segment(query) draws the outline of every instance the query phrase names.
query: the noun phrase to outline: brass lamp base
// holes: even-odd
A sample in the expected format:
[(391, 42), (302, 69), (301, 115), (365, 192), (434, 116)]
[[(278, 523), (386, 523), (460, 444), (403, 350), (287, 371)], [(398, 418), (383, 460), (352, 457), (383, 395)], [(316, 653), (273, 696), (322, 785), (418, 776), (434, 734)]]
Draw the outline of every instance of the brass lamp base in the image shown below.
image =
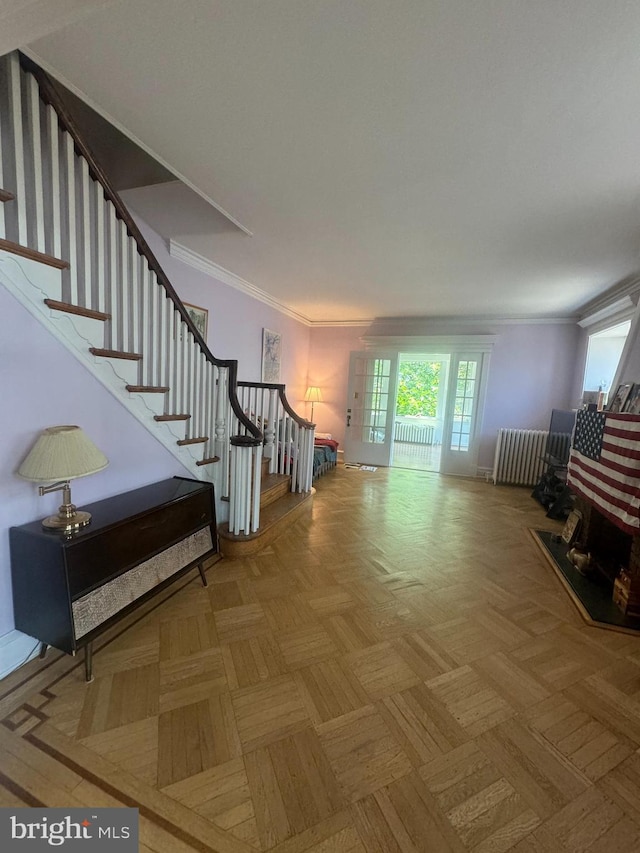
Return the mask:
[(41, 522), (44, 528), (65, 532), (71, 532), (76, 531), (88, 525), (91, 520), (91, 514), (84, 511), (75, 511), (74, 514), (68, 517), (58, 514), (46, 518)]
[(40, 496), (55, 491), (63, 490), (63, 501), (58, 510), (58, 514), (47, 517), (42, 522), (42, 526), (46, 529), (50, 529), (68, 533), (74, 532), (88, 525), (91, 520), (91, 514), (85, 511), (78, 511), (76, 507), (71, 501), (70, 485), (69, 481), (64, 481), (52, 485), (39, 488)]

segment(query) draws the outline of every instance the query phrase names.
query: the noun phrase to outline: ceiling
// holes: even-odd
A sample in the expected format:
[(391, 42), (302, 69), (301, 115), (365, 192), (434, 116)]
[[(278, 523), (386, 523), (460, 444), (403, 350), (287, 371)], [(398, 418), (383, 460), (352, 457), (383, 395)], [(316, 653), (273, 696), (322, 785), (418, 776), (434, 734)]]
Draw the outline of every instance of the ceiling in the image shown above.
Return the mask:
[(28, 52), (231, 218), (222, 228), (219, 217), (185, 211), (188, 199), (162, 185), (142, 190), (148, 209), (162, 212), (156, 225), (165, 236), (212, 261), (312, 322), (359, 320), (376, 317), (565, 317), (640, 268), (640, 4), (625, 0), (227, 0), (130, 0), (86, 3), (47, 0), (47, 15), (33, 15), (41, 0), (0, 4), (0, 48), (27, 46)]

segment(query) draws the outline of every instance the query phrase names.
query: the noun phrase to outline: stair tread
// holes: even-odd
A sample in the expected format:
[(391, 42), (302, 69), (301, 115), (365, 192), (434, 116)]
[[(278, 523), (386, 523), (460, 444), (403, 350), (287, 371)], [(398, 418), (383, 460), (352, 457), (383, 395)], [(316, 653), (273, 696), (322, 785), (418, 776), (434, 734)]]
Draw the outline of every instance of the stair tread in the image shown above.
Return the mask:
[(220, 536), (226, 540), (242, 542), (257, 539), (264, 535), (287, 516), (313, 497), (316, 491), (313, 487), (310, 492), (300, 493), (289, 492), (273, 503), (262, 509), (260, 513), (260, 526), (257, 532), (250, 534), (234, 534), (229, 531), (228, 523), (224, 523), (219, 529)]
[(191, 418), (191, 414), (165, 414), (163, 415), (155, 415), (153, 419), (159, 422), (187, 420)]
[(206, 443), (208, 440), (208, 436), (200, 436), (202, 437), (197, 437), (186, 439), (177, 440), (177, 444), (180, 446), (184, 446), (196, 444), (201, 443)]
[(126, 385), (126, 390), (130, 392), (147, 393), (166, 393), (170, 390), (168, 386), (150, 386)]
[(59, 269), (68, 269), (70, 266), (69, 262), (63, 260), (27, 247), (17, 243), (4, 239), (0, 239), (0, 249), (5, 250), (17, 255), (37, 261), (46, 265), (52, 266)]
[(111, 315), (106, 313), (59, 301), (46, 298), (44, 302), (49, 308), (63, 312), (99, 320), (106, 321), (111, 319)]
[(220, 461), (220, 456), (214, 456), (205, 459), (196, 461), (196, 465), (202, 466), (214, 463)]
[(142, 359), (142, 354), (121, 351), (92, 347), (88, 350), (94, 355), (104, 357), (138, 361)]
[(279, 487), (285, 482), (290, 483), (291, 479), (290, 475), (289, 475), (275, 473), (263, 475), (261, 482), (261, 493), (267, 492), (275, 488)]

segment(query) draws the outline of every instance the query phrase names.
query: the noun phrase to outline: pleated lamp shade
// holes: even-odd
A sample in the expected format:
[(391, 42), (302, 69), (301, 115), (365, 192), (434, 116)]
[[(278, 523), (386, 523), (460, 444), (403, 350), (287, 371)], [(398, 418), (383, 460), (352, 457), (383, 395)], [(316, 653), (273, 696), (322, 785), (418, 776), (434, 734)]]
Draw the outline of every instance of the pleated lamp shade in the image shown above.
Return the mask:
[(316, 386), (311, 386), (307, 388), (304, 399), (305, 401), (309, 401), (313, 403), (323, 401), (322, 394), (320, 388)]
[(62, 425), (48, 428), (43, 431), (33, 447), (18, 469), (18, 476), (34, 482), (51, 482), (63, 480), (70, 480), (90, 475), (104, 469), (108, 464), (108, 460), (86, 435), (80, 427), (73, 425)]
[(311, 421), (315, 420), (314, 419), (314, 406), (315, 402), (319, 402), (323, 401), (322, 394), (320, 388), (316, 386), (311, 386), (307, 388), (304, 399), (306, 401), (311, 401)]

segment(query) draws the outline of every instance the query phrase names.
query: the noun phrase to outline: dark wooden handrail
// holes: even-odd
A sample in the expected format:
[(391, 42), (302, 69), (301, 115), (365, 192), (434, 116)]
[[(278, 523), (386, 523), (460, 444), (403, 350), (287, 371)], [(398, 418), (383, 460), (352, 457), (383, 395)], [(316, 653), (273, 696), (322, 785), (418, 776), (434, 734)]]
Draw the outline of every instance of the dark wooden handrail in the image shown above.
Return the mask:
[(148, 264), (189, 329), (208, 361), (219, 367), (226, 367), (229, 372), (229, 400), (232, 408), (239, 421), (251, 434), (258, 444), (264, 439), (261, 432), (243, 412), (235, 393), (238, 364), (237, 360), (220, 360), (212, 354), (154, 254), (110, 180), (84, 140), (74, 119), (50, 76), (34, 62), (23, 54), (19, 52), (20, 62), (23, 69), (33, 75), (37, 82), (42, 100), (54, 109), (61, 125), (69, 134), (73, 140), (76, 153), (86, 159), (91, 177), (101, 185), (106, 198), (113, 204), (118, 218), (124, 222), (128, 233), (136, 242), (139, 254), (145, 257)]
[(245, 387), (272, 390), (277, 390), (279, 394), (279, 398), (285, 411), (291, 416), (298, 425), (304, 428), (315, 428), (315, 424), (306, 420), (296, 413), (291, 406), (286, 397), (286, 387), (284, 384), (276, 383), (253, 382), (245, 381), (238, 381), (238, 387)]

